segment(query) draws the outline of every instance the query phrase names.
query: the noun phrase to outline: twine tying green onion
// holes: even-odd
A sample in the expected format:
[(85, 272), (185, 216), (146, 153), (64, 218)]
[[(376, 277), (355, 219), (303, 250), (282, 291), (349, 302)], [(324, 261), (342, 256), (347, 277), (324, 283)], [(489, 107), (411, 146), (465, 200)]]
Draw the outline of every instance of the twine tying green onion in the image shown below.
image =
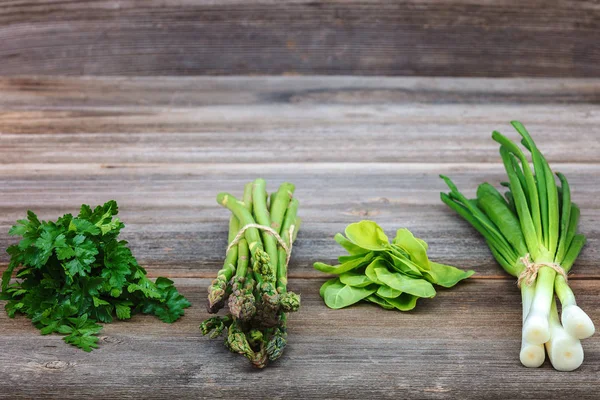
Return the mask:
[(569, 281), (567, 275), (563, 268), (557, 263), (536, 263), (531, 260), (529, 252), (525, 256), (520, 258), (519, 260), (525, 267), (519, 276), (518, 275), (517, 285), (520, 289), (523, 282), (527, 285), (530, 285), (534, 283), (537, 277), (540, 268), (545, 267), (549, 267), (555, 270), (558, 274), (562, 276), (565, 281)]

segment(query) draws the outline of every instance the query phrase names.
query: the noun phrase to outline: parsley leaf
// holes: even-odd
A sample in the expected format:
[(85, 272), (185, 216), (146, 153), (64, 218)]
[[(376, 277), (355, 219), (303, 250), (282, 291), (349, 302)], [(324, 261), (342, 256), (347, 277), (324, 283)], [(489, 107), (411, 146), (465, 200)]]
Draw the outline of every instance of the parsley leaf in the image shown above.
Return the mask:
[(143, 313), (150, 313), (155, 315), (164, 322), (171, 323), (175, 321), (180, 317), (184, 315), (184, 309), (190, 306), (189, 301), (179, 293), (173, 285), (173, 281), (159, 276), (156, 281), (156, 288), (161, 291), (162, 295), (159, 299), (148, 299), (143, 308)]
[[(154, 282), (147, 278), (145, 270), (139, 265), (125, 241), (118, 241), (118, 235), (125, 225), (117, 218), (118, 206), (114, 200), (93, 208), (83, 204), (76, 218), (69, 214), (60, 217), (56, 222), (42, 221), (30, 210), (25, 218), (9, 229), (9, 235), (22, 237), (20, 241), (6, 249), (11, 259), (2, 277), (0, 299), (8, 301), (5, 307), (7, 314), (12, 318), (18, 313), (28, 316), (42, 334), (60, 333), (64, 335), (64, 341), (89, 352), (98, 347), (98, 333), (102, 328), (99, 322), (110, 323), (115, 317), (122, 320), (128, 319), (137, 312), (153, 314), (165, 322), (172, 323), (182, 316), (190, 304), (176, 289), (170, 279), (159, 278)], [(15, 270), (17, 281), (11, 284)]]

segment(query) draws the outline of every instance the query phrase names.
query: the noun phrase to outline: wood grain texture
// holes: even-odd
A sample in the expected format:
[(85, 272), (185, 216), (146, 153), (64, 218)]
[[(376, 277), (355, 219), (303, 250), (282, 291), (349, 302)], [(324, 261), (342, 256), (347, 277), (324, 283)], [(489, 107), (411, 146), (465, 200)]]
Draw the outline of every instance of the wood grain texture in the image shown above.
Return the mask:
[(256, 74), (332, 74), (442, 76), (509, 76), (600, 77), (600, 49), (597, 44), (600, 28), (600, 9), (596, 1), (513, 1), (478, 2), (470, 0), (405, 0), (394, 2), (382, 0), (344, 1), (275, 0), (227, 1), (203, 0), (89, 0), (83, 1), (43, 0), (38, 1), (14, 0), (3, 2), (0, 12), (0, 75), (36, 74), (69, 75), (205, 75)]
[[(507, 121), (522, 119), (555, 169), (567, 174), (574, 199), (582, 208), (580, 231), (589, 237), (570, 278), (580, 306), (600, 322), (598, 251), (600, 247), (600, 147), (598, 130), (600, 81), (568, 79), (462, 79), (311, 77), (263, 78), (66, 78), (0, 78), (0, 250), (14, 241), (7, 235), (8, 227), (32, 208), (45, 220), (76, 210), (81, 203), (97, 204), (113, 198), (120, 203), (120, 216), (127, 226), (122, 235), (151, 276), (171, 276), (193, 305), (181, 320), (170, 326), (146, 315), (104, 326), (100, 349), (88, 354), (66, 345), (58, 335), (41, 336), (26, 317), (9, 318), (0, 311), (0, 398), (145, 398), (438, 398), (562, 398), (595, 399), (600, 362), (600, 341), (597, 335), (584, 342), (586, 361), (578, 371), (567, 375), (554, 371), (548, 362), (540, 369), (524, 369), (519, 362), (521, 304), (516, 284), (495, 263), (482, 239), (438, 200), (445, 187), (437, 174), (449, 174), (468, 195), (474, 195), (477, 183), (505, 180), (496, 145), (489, 135), (496, 128), (516, 139)], [(270, 191), (285, 180), (296, 183), (303, 223), (290, 265), (290, 288), (302, 294), (303, 307), (289, 319), (289, 345), (283, 358), (261, 373), (250, 368), (246, 361), (229, 353), (220, 342), (201, 337), (197, 325), (207, 316), (204, 306), (206, 287), (224, 259), (228, 213), (215, 203), (216, 192), (229, 191), (240, 196), (244, 183), (259, 176), (266, 177)], [(341, 310), (328, 310), (317, 293), (326, 276), (312, 269), (313, 261), (334, 262), (340, 251), (332, 236), (351, 222), (366, 218), (379, 222), (390, 235), (403, 226), (429, 242), (431, 259), (476, 270), (477, 276), (451, 290), (440, 290), (435, 299), (421, 301), (415, 311), (407, 313), (386, 311), (367, 304)], [(0, 270), (4, 270), (9, 258), (0, 252)], [(80, 3), (62, 3), (55, 6), (79, 9)]]
[[(407, 227), (430, 244), (430, 255), (438, 261), (474, 269), (481, 275), (502, 275), (501, 270), (491, 256), (482, 238), (439, 200), (439, 192), (447, 190), (438, 173), (451, 175), (468, 196), (474, 196), (477, 185), (483, 181), (498, 182), (505, 180), (505, 174), (500, 164), (332, 163), (304, 163), (295, 164), (282, 163), (228, 164), (129, 164), (115, 165), (111, 168), (95, 164), (22, 164), (0, 166), (0, 187), (4, 188), (0, 203), (0, 248), (4, 248), (14, 241), (5, 234), (12, 223), (24, 217), (26, 208), (34, 210), (44, 219), (54, 219), (67, 212), (76, 212), (81, 203), (100, 204), (114, 197), (120, 205), (121, 217), (127, 226), (122, 235), (130, 242), (134, 253), (153, 275), (166, 274), (171, 276), (212, 277), (222, 262), (226, 243), (229, 212), (218, 205), (215, 199), (218, 192), (227, 191), (240, 196), (245, 183), (259, 176), (267, 179), (269, 191), (274, 191), (285, 179), (297, 185), (296, 197), (301, 201), (300, 213), (303, 223), (292, 260), (291, 275), (301, 277), (320, 276), (311, 266), (314, 261), (332, 262), (344, 251), (333, 239), (334, 233), (343, 232), (345, 225), (360, 219), (371, 219), (379, 222), (391, 236), (399, 227)], [(580, 230), (588, 236), (588, 244), (578, 259), (573, 274), (600, 277), (597, 265), (600, 236), (596, 227), (600, 222), (600, 211), (597, 200), (600, 195), (600, 186), (591, 184), (590, 177), (600, 177), (600, 167), (596, 164), (560, 164), (560, 169), (569, 178), (573, 192), (573, 200), (583, 209)], [(0, 265), (8, 264), (8, 256), (0, 253)], [(237, 150), (233, 147), (227, 157), (234, 158)]]
[[(590, 239), (574, 270), (575, 275), (600, 276), (596, 265), (600, 236), (595, 228), (600, 220), (598, 208), (599, 185), (590, 184), (599, 176), (600, 142), (596, 127), (599, 123), (599, 80), (370, 78), (329, 77), (207, 78), (20, 78), (0, 79), (0, 130), (0, 180), (4, 194), (0, 199), (0, 249), (12, 242), (3, 232), (30, 207), (49, 219), (74, 210), (82, 203), (100, 203), (112, 198), (118, 199), (127, 228), (124, 232), (134, 251), (153, 276), (211, 277), (221, 263), (226, 235), (228, 213), (216, 204), (215, 195), (222, 190), (240, 194), (244, 183), (261, 175), (267, 179), (271, 190), (286, 179), (297, 184), (304, 225), (293, 258), (292, 276), (319, 276), (311, 267), (314, 260), (333, 262), (341, 250), (331, 237), (357, 218), (371, 218), (382, 224), (390, 233), (405, 225), (430, 243), (433, 259), (474, 269), (482, 276), (502, 275), (483, 242), (472, 229), (439, 201), (439, 192), (446, 190), (439, 173), (450, 174), (469, 196), (483, 180), (496, 184), (505, 178), (496, 143), (490, 139), (490, 132), (496, 128), (516, 139), (508, 120), (519, 118), (528, 126), (550, 163), (570, 178), (574, 199), (582, 208), (582, 230)], [(0, 254), (0, 267), (8, 262), (6, 254)]]
[[(523, 121), (535, 136), (543, 140), (542, 149), (551, 162), (595, 163), (599, 160), (600, 142), (596, 129), (600, 121), (600, 81), (571, 79), (445, 79), (320, 77), (202, 78), (21, 78), (0, 78), (0, 129), (1, 133), (0, 163), (67, 163), (71, 162), (116, 163), (207, 163), (298, 162), (498, 162), (498, 146), (489, 138), (493, 129), (517, 137), (508, 121), (516, 119)], [(232, 157), (232, 149), (244, 147)]]
[[(194, 305), (181, 320), (169, 326), (149, 316), (135, 316), (132, 320), (105, 325), (99, 349), (89, 354), (67, 346), (58, 335), (41, 336), (25, 317), (10, 319), (0, 312), (0, 344), (3, 350), (0, 354), (0, 398), (22, 399), (36, 397), (68, 399), (75, 398), (249, 398), (344, 398), (353, 399), (376, 398), (455, 398), (470, 399), (493, 398), (598, 398), (593, 386), (600, 371), (600, 341), (597, 336), (583, 342), (587, 359), (579, 371), (567, 375), (554, 371), (547, 361), (540, 369), (522, 369), (518, 359), (521, 326), (518, 290), (512, 282), (504, 280), (466, 282), (451, 290), (441, 290), (435, 299), (422, 301), (414, 311), (407, 313), (383, 310), (367, 303), (340, 310), (328, 310), (318, 296), (318, 288), (323, 279), (291, 280), (292, 289), (302, 294), (303, 305), (299, 312), (291, 315), (289, 322), (289, 344), (283, 357), (264, 371), (253, 370), (244, 359), (228, 352), (219, 340), (210, 340), (201, 336), (197, 323), (208, 316), (203, 307), (206, 280), (178, 279), (175, 283)], [(600, 281), (577, 281), (572, 284), (579, 301), (596, 321), (600, 318), (597, 300)]]

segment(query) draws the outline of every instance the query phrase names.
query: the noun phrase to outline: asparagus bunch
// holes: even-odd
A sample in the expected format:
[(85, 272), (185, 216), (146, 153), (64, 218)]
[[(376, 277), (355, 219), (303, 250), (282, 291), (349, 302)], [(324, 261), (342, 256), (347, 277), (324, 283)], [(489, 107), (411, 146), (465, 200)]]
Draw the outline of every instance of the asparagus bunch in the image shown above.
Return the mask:
[[(542, 154), (523, 125), (515, 120), (512, 124), (522, 137), (522, 144), (531, 154), (533, 171), (524, 153), (519, 146), (498, 132), (493, 132), (492, 138), (500, 144), (500, 152), (509, 181), (501, 184), (509, 188), (504, 197), (490, 184), (484, 183), (479, 186), (476, 199), (468, 199), (460, 192), (449, 178), (443, 177), (451, 192), (441, 194), (442, 201), (459, 214), (484, 236), (493, 255), (506, 272), (518, 278), (523, 300), (523, 324), (520, 360), (526, 367), (538, 367), (545, 361), (544, 345), (554, 369), (568, 372), (579, 367), (583, 361), (583, 351), (580, 341), (592, 335), (595, 331), (594, 324), (586, 313), (576, 304), (575, 297), (567, 281), (567, 275), (586, 241), (585, 236), (576, 233), (579, 219), (579, 208), (571, 200), (569, 183), (564, 175), (556, 173), (561, 186), (556, 181), (553, 172)], [(561, 313), (560, 318), (555, 298), (561, 302)]]
[(225, 335), (225, 345), (230, 351), (246, 356), (255, 367), (261, 368), (280, 357), (287, 343), (287, 312), (298, 311), (300, 304), (300, 296), (287, 290), (287, 270), (289, 259), (289, 250), (296, 237), (301, 221), (297, 216), (298, 202), (293, 196), (295, 186), (290, 183), (284, 183), (268, 198), (265, 179), (257, 179), (245, 186), (242, 201), (227, 193), (220, 193), (217, 197), (218, 203), (232, 212), (229, 225), (229, 245), (223, 267), (209, 286), (207, 308), (209, 313), (216, 313), (228, 303), (229, 313), (224, 316), (215, 316), (204, 321), (200, 327), (203, 334), (213, 338)]

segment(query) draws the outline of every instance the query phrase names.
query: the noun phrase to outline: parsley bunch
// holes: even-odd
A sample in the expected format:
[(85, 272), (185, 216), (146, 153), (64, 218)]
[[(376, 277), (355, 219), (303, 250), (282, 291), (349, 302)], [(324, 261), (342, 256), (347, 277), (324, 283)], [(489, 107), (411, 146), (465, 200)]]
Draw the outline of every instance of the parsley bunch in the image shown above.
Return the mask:
[[(170, 279), (159, 277), (154, 283), (146, 277), (146, 272), (138, 263), (124, 240), (118, 240), (118, 236), (124, 225), (115, 215), (119, 212), (116, 201), (110, 201), (93, 209), (87, 205), (82, 205), (79, 215), (66, 214), (55, 222), (39, 220), (32, 211), (28, 211), (27, 219), (21, 220), (9, 230), (9, 235), (22, 237), (21, 241), (7, 249), (10, 259), (8, 269), (3, 273), (1, 299), (8, 300), (5, 309), (11, 318), (18, 312), (27, 315), (43, 335), (56, 332), (66, 335), (63, 340), (88, 352), (97, 347), (97, 334), (103, 327), (98, 322), (109, 323), (115, 317), (124, 320), (136, 313), (153, 314), (163, 321), (169, 323), (176, 321), (191, 304), (176, 289)], [(18, 282), (10, 284), (10, 280), (16, 268)]]

